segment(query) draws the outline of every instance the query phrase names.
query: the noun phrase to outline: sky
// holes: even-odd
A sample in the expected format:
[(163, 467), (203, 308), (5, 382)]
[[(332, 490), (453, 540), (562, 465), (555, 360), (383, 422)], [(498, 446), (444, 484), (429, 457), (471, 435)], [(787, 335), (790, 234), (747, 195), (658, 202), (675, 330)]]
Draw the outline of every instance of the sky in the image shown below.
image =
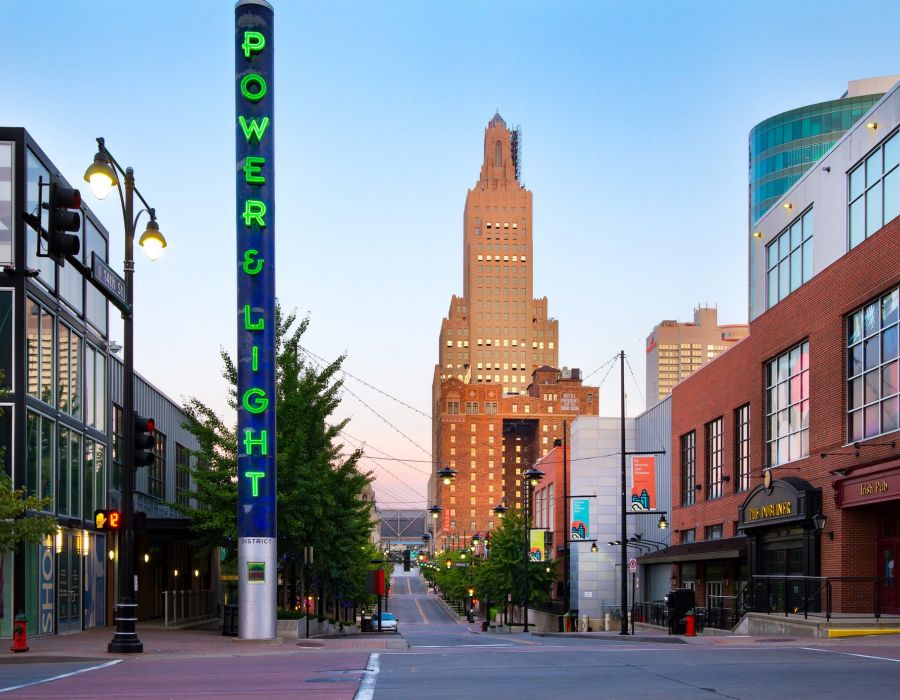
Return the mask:
[[(549, 298), (549, 314), (559, 320), (559, 363), (590, 374), (622, 349), (627, 354), (626, 389), (629, 416), (644, 410), (644, 342), (655, 324), (664, 319), (690, 320), (697, 304), (718, 306), (720, 323), (747, 322), (747, 134), (754, 124), (781, 111), (842, 96), (850, 79), (900, 73), (896, 34), (900, 12), (897, 2), (717, 2), (507, 2), (362, 2), (271, 0), (275, 10), (275, 107), (277, 292), (282, 305), (312, 319), (302, 345), (328, 361), (345, 352), (346, 390), (337, 417), (348, 417), (347, 444), (366, 443), (365, 468), (374, 470), (376, 495), (382, 508), (423, 507), (429, 466), (431, 386), (441, 319), (447, 314), (451, 295), (462, 293), (462, 216), (466, 192), (478, 180), (485, 127), (495, 111), (523, 130), (523, 182), (534, 195), (534, 293)], [(169, 245), (159, 262), (138, 259), (135, 278), (135, 362), (137, 370), (178, 403), (193, 395), (229, 417), (218, 351), (234, 352), (236, 337), (233, 2), (229, 0), (0, 0), (0, 40), (5, 56), (0, 125), (26, 127), (67, 179), (79, 183), (102, 135), (118, 162), (134, 167), (138, 188), (153, 205)], [(97, 203), (84, 182), (83, 196), (111, 232), (110, 261), (121, 272), (123, 242), (121, 210), (114, 197)], [(618, 370), (601, 384), (601, 414), (618, 416)], [(121, 341), (121, 324), (113, 322), (111, 337)]]

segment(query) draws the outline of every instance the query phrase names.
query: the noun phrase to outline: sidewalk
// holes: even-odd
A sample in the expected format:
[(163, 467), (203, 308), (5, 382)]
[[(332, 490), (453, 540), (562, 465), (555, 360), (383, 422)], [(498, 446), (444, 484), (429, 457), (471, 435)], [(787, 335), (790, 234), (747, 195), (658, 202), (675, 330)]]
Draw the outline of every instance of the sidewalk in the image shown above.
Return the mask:
[(107, 645), (114, 635), (114, 627), (94, 629), (72, 634), (34, 637), (28, 638), (29, 652), (12, 653), (6, 645), (0, 652), (0, 663), (29, 663), (58, 661), (130, 659), (152, 657), (172, 657), (189, 658), (286, 654), (307, 654), (320, 650), (376, 650), (408, 648), (403, 638), (374, 637), (354, 635), (339, 638), (295, 639), (290, 638), (267, 641), (247, 641), (232, 637), (222, 636), (220, 632), (203, 630), (175, 630), (153, 625), (139, 625), (137, 630), (144, 647), (143, 654), (116, 654), (107, 652)]

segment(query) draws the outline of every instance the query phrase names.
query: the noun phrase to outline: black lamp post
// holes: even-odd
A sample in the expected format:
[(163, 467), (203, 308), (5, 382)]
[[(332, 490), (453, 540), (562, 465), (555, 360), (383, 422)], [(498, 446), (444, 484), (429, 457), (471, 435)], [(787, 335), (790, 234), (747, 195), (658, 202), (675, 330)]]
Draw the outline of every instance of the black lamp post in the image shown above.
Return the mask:
[[(150, 219), (139, 243), (151, 260), (157, 259), (167, 244), (158, 227), (154, 210), (135, 187), (134, 172), (131, 167), (123, 169), (105, 147), (105, 139), (97, 138), (98, 151), (84, 176), (95, 196), (103, 200), (115, 186), (118, 192), (123, 211), (125, 239), (124, 282), (127, 311), (122, 311), (124, 336), (123, 359), (124, 364), (123, 385), (123, 420), (122, 499), (121, 508), (123, 524), (119, 538), (119, 601), (115, 607), (116, 632), (108, 645), (108, 653), (139, 653), (144, 650), (136, 632), (137, 606), (135, 599), (134, 564), (134, 488), (135, 448), (133, 310), (133, 283), (134, 267), (133, 250), (136, 227), (141, 214), (146, 212)], [(135, 193), (144, 207), (134, 216), (134, 197)], [(124, 193), (121, 181), (124, 177)]]
[(523, 632), (528, 632), (528, 621), (529, 599), (530, 594), (529, 585), (530, 541), (531, 504), (533, 489), (543, 478), (545, 472), (533, 467), (523, 473), (523, 495), (525, 534), (525, 564)]

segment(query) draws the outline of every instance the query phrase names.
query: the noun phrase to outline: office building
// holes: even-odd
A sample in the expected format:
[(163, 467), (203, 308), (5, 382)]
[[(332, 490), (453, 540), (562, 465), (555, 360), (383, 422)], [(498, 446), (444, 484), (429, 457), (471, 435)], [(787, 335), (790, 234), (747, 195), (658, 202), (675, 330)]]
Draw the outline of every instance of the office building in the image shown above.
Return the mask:
[(439, 338), (439, 360), (433, 372), (433, 454), (435, 470), (448, 466), (457, 471), (454, 484), (429, 483), (430, 502), (444, 509), (436, 525), (438, 549), (452, 536), (482, 535), (495, 524), (492, 507), (505, 501), (510, 508), (522, 505), (521, 474), (552, 448), (556, 438), (562, 438), (563, 421), (584, 413), (596, 415), (599, 403), (598, 389), (582, 385), (580, 369), (559, 368), (559, 323), (548, 315), (548, 299), (533, 297), (533, 266), (532, 193), (521, 184), (521, 131), (509, 129), (499, 114), (494, 115), (484, 132), (484, 156), (478, 181), (467, 194), (463, 219), (463, 293), (452, 297), (448, 316), (442, 320)]
[(900, 78), (895, 75), (850, 81), (847, 90), (841, 98), (793, 109), (768, 118), (753, 127), (749, 136), (749, 164), (750, 218), (751, 226), (817, 161), (828, 152), (841, 137), (869, 111)]
[(748, 331), (747, 324), (719, 325), (717, 308), (699, 307), (694, 310), (694, 321), (689, 323), (666, 319), (654, 327), (646, 342), (646, 394), (649, 407), (670, 395), (673, 386), (746, 336)]

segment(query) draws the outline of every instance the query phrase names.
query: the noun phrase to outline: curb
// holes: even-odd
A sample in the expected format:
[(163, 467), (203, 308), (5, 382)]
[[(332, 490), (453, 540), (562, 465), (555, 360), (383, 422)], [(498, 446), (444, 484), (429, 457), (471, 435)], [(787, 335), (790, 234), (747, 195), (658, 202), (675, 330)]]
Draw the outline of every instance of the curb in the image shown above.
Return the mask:
[(637, 635), (633, 636), (617, 635), (613, 636), (601, 633), (561, 633), (535, 632), (531, 635), (538, 637), (563, 638), (575, 638), (601, 640), (611, 642), (642, 642), (676, 644), (688, 644), (688, 642), (678, 636), (659, 635), (645, 636)]

